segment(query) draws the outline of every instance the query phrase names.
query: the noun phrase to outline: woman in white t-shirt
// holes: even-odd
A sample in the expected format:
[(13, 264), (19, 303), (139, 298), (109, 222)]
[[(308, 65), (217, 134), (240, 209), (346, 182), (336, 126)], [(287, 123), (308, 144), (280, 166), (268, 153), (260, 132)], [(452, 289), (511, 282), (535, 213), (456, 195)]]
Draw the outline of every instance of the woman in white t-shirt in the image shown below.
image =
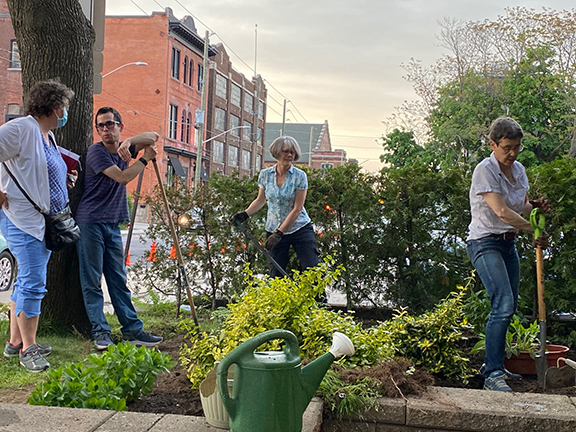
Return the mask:
[[(467, 249), (468, 255), (491, 299), (491, 312), (486, 328), (486, 341), (485, 362), (481, 369), (485, 381), (484, 388), (490, 390), (511, 391), (505, 380), (515, 376), (504, 368), (505, 340), (508, 327), (517, 308), (520, 272), (519, 260), (515, 245), (515, 238), (519, 230), (533, 232), (532, 225), (520, 215), (528, 215), (534, 207), (540, 207), (546, 212), (550, 212), (548, 201), (542, 198), (537, 200), (529, 200), (527, 194), (529, 186), (524, 167), (515, 159), (523, 148), (521, 144), (523, 133), (521, 126), (510, 117), (500, 117), (491, 124), (489, 136), (492, 153), (474, 169), (470, 191), (470, 200), (472, 220), (469, 226), (469, 235), (467, 241)], [(546, 248), (548, 239), (546, 235), (536, 238), (533, 244)]]

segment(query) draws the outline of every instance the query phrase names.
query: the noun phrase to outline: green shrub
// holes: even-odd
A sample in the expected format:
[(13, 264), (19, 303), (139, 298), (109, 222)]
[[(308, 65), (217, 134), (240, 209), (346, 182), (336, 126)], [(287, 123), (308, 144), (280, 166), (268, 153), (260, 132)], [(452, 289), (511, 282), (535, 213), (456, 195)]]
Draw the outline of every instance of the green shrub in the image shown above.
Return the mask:
[(58, 406), (67, 407), (104, 409), (120, 411), (124, 410), (127, 401), (136, 401), (141, 394), (145, 395), (151, 390), (157, 374), (169, 370), (175, 365), (170, 356), (156, 351), (126, 343), (111, 346), (101, 354), (93, 354), (87, 357), (84, 362), (76, 363), (68, 363), (57, 369), (48, 372), (46, 381), (38, 385), (32, 393), (28, 401), (32, 405)]
[(389, 336), (396, 352), (396, 356), (404, 357), (413, 361), (415, 366), (423, 367), (433, 374), (453, 378), (465, 383), (472, 373), (468, 365), (468, 358), (464, 357), (458, 343), (466, 339), (462, 331), (470, 329), (464, 311), (464, 297), (470, 282), (465, 287), (459, 286), (457, 292), (451, 293), (449, 297), (440, 302), (433, 310), (418, 316), (409, 316), (406, 310), (401, 310), (390, 320), (380, 325), (375, 331), (383, 332)]
[[(225, 314), (219, 313), (224, 319), (221, 328), (198, 334), (188, 320), (181, 325), (188, 330), (192, 346), (183, 346), (180, 352), (182, 364), (187, 365), (189, 377), (194, 387), (198, 387), (215, 362), (221, 359), (241, 343), (264, 331), (274, 329), (285, 329), (295, 333), (300, 343), (300, 353), (304, 359), (312, 360), (329, 351), (333, 332), (339, 331), (349, 336), (356, 348), (356, 353), (352, 356), (339, 360), (345, 367), (368, 366), (380, 359), (392, 357), (394, 351), (387, 334), (364, 329), (349, 316), (321, 308), (314, 299), (337, 279), (343, 269), (339, 267), (333, 270), (327, 269), (331, 263), (328, 259), (319, 266), (301, 273), (294, 272), (294, 281), (287, 279), (254, 278), (249, 268), (246, 269), (246, 277), (247, 289), (238, 302), (228, 306), (229, 312)], [(266, 345), (266, 349), (277, 350), (280, 346), (280, 341), (273, 341)]]

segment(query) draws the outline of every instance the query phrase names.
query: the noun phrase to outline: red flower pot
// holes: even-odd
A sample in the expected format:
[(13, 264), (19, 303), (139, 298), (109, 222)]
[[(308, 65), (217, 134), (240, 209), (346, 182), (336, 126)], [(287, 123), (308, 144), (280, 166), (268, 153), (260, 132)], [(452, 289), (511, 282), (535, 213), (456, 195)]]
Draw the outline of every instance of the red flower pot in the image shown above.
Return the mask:
[[(524, 375), (537, 374), (535, 361), (528, 352), (522, 351), (519, 356), (512, 355), (511, 358), (505, 358), (504, 363), (506, 368), (511, 372)], [(546, 345), (546, 355), (548, 366), (553, 367), (557, 366), (557, 358), (565, 356), (565, 353), (569, 351), (569, 348), (565, 346), (555, 345)], [(563, 364), (559, 365), (563, 367)]]

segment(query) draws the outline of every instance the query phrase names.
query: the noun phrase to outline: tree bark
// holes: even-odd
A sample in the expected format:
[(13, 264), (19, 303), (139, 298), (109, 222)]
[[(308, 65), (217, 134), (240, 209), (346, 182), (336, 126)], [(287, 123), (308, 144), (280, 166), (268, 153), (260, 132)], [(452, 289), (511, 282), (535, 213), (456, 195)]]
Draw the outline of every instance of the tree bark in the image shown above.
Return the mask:
[[(50, 79), (57, 79), (75, 92), (75, 96), (70, 105), (67, 125), (55, 131), (58, 144), (81, 155), (84, 161), (87, 148), (92, 142), (92, 121), (93, 65), (92, 48), (94, 41), (94, 31), (89, 21), (84, 15), (78, 0), (7, 0), (16, 37), (20, 52), (24, 101), (26, 99), (32, 86), (39, 81)], [(42, 303), (42, 310), (56, 325), (75, 329), (86, 334), (90, 327), (85, 311), (80, 285), (78, 260), (75, 247), (69, 247), (62, 251), (53, 253), (48, 265), (47, 282), (48, 293)], [(70, 204), (74, 212), (78, 203), (83, 184), (82, 172), (77, 187), (70, 191)]]

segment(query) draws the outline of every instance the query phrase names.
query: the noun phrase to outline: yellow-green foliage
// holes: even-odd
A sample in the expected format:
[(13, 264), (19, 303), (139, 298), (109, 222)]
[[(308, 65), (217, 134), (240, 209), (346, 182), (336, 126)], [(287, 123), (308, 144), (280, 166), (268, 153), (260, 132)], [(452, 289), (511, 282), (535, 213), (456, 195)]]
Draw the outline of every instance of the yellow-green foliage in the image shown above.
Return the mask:
[[(220, 331), (204, 332), (198, 337), (191, 327), (188, 335), (192, 343), (192, 347), (184, 346), (181, 350), (181, 360), (188, 368), (188, 375), (194, 387), (197, 387), (214, 364), (241, 343), (264, 331), (278, 328), (292, 331), (299, 339), (302, 358), (311, 360), (327, 352), (331, 344), (333, 331), (340, 331), (350, 337), (356, 348), (356, 355), (344, 359), (344, 365), (361, 366), (372, 364), (379, 359), (392, 356), (393, 352), (388, 335), (364, 330), (348, 316), (321, 308), (315, 300), (341, 273), (342, 269), (328, 270), (330, 262), (327, 260), (317, 268), (294, 274), (294, 282), (287, 278), (279, 279), (255, 278), (247, 267), (246, 274), (247, 290), (237, 303), (229, 305), (230, 312), (226, 317)], [(264, 348), (268, 349), (279, 349), (279, 341), (273, 341)]]
[(463, 357), (461, 350), (458, 346), (458, 342), (465, 338), (461, 330), (469, 327), (464, 311), (464, 298), (468, 285), (465, 287), (459, 286), (457, 292), (451, 293), (449, 297), (437, 304), (433, 310), (418, 316), (409, 316), (405, 310), (400, 310), (394, 318), (382, 324), (374, 331), (388, 334), (396, 351), (396, 355), (412, 360), (416, 366), (424, 367), (433, 374), (455, 378), (464, 382), (472, 375), (471, 371), (468, 366), (468, 358)]
[[(338, 331), (350, 337), (356, 349), (354, 356), (342, 358), (339, 363), (345, 367), (365, 367), (373, 365), (380, 360), (397, 356), (405, 357), (436, 374), (441, 374), (464, 380), (470, 376), (467, 363), (456, 343), (463, 337), (461, 330), (467, 324), (463, 312), (463, 296), (466, 288), (459, 287), (459, 291), (437, 305), (435, 309), (420, 316), (411, 316), (402, 310), (392, 319), (375, 327), (365, 330), (349, 316), (323, 308), (314, 299), (336, 280), (342, 269), (329, 270), (330, 261), (326, 261), (317, 268), (294, 274), (294, 281), (287, 278), (281, 279), (255, 278), (247, 267), (246, 274), (247, 289), (238, 302), (228, 305), (229, 310), (220, 329), (197, 334), (188, 322), (183, 324), (189, 331), (188, 335), (193, 345), (181, 348), (181, 360), (188, 370), (188, 376), (194, 387), (198, 387), (213, 365), (241, 343), (267, 330), (285, 329), (293, 332), (299, 340), (301, 357), (312, 360), (327, 352), (331, 344), (333, 332)], [(275, 350), (280, 349), (280, 341), (274, 341), (261, 348)]]

